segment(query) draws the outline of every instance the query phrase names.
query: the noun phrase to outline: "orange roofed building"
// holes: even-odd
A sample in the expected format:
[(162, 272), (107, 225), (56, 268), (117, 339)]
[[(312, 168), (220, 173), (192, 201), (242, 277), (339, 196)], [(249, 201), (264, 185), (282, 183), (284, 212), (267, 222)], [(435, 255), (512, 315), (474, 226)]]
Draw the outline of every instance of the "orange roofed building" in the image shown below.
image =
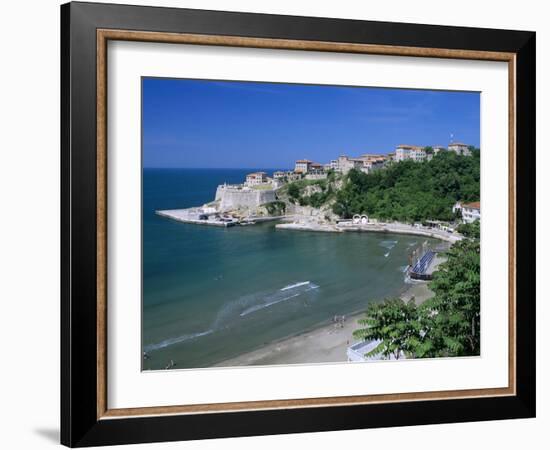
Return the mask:
[(476, 202), (466, 203), (457, 202), (453, 208), (453, 212), (460, 211), (462, 215), (462, 220), (466, 223), (472, 223), (476, 221), (481, 219), (480, 208), (480, 202)]

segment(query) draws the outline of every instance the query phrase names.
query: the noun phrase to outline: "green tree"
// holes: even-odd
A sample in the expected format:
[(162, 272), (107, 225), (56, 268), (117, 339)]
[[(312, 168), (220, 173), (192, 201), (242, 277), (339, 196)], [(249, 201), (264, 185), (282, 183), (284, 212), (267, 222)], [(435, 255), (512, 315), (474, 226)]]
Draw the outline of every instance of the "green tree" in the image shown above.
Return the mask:
[(399, 299), (393, 299), (369, 306), (365, 317), (358, 324), (365, 326), (353, 333), (356, 338), (382, 341), (368, 356), (380, 353), (387, 355), (398, 355), (402, 350), (406, 355), (417, 357), (464, 356), (480, 355), (480, 256), (479, 223), (473, 223), (469, 228), (469, 236), (453, 245), (447, 254), (448, 259), (439, 266), (429, 287), (434, 291), (434, 296), (418, 307), (413, 302), (405, 303)]
[(421, 221), (430, 219), (453, 220), (452, 207), (457, 200), (470, 201), (478, 201), (480, 195), (479, 150), (474, 150), (472, 156), (462, 157), (452, 152), (441, 152), (437, 158), (424, 162), (404, 161), (389, 165), (385, 169), (366, 174), (354, 169), (344, 177), (343, 186), (336, 194), (332, 212), (347, 219), (355, 214), (364, 214), (384, 220), (397, 220), (405, 222)]
[(299, 186), (296, 182), (288, 185), (287, 191), (289, 196), (292, 200), (298, 200), (300, 197), (301, 191)]
[(286, 205), (284, 202), (280, 201), (275, 201), (264, 204), (264, 205), (269, 215), (274, 216), (279, 216), (284, 214), (286, 209)]
[(415, 351), (414, 345), (419, 339), (420, 328), (418, 318), (418, 311), (413, 299), (406, 303), (399, 298), (385, 299), (382, 303), (370, 304), (366, 312), (366, 316), (357, 322), (365, 327), (353, 332), (353, 336), (358, 339), (369, 340), (381, 340), (380, 344), (365, 356), (372, 356), (380, 353), (386, 357), (393, 356), (398, 360), (402, 353), (410, 353)]
[(466, 237), (477, 239), (481, 238), (480, 237), (480, 222), (481, 221), (477, 220), (472, 223), (468, 223), (460, 224), (458, 227), (457, 231)]
[(479, 355), (480, 349), (480, 252), (479, 239), (473, 238), (466, 238), (453, 245), (449, 251), (447, 261), (440, 265), (434, 275), (433, 281), (429, 285), (436, 295), (424, 303), (419, 310), (419, 321), (423, 332), (419, 341), (411, 344), (415, 347), (417, 357), (432, 356), (464, 356)]

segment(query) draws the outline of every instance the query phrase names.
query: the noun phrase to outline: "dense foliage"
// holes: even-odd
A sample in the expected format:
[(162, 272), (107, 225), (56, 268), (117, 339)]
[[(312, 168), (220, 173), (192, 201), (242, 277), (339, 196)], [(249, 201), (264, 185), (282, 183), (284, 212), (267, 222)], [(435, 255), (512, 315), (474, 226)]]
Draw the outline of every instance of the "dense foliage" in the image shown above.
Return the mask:
[[(380, 345), (368, 355), (379, 353), (384, 355), (404, 353), (411, 357), (471, 356), (480, 354), (480, 248), (479, 239), (475, 237), (466, 238), (454, 244), (449, 251), (447, 261), (439, 266), (429, 287), (433, 290), (435, 295), (418, 307), (413, 302), (405, 303), (399, 299), (393, 299), (369, 306), (365, 318), (358, 323), (366, 327), (354, 332), (354, 336), (363, 339), (381, 339)], [(476, 226), (479, 233), (479, 222), (472, 227)]]
[[(327, 179), (317, 180), (301, 180), (290, 183), (286, 187), (286, 191), (291, 202), (304, 206), (311, 206), (317, 208), (321, 207), (334, 197), (335, 190), (333, 186), (334, 175), (329, 173)], [(309, 186), (315, 188), (315, 192), (306, 195), (306, 188)]]
[(365, 318), (358, 320), (359, 324), (366, 327), (353, 332), (353, 337), (365, 340), (380, 340), (380, 344), (366, 355), (371, 356), (381, 354), (385, 357), (393, 356), (395, 359), (399, 359), (404, 352), (409, 353), (414, 352), (414, 348), (411, 344), (420, 331), (418, 317), (418, 311), (414, 301), (405, 302), (398, 298), (384, 300), (383, 303), (369, 305)]
[(280, 201), (272, 201), (274, 202), (270, 202), (263, 205), (266, 209), (267, 211), (270, 216), (277, 216), (284, 215), (286, 209), (286, 205), (284, 202)]
[(458, 227), (457, 231), (463, 235), (467, 237), (479, 239), (480, 237), (480, 224), (479, 220), (476, 220), (476, 221), (472, 223), (468, 223), (460, 224)]
[(404, 161), (393, 163), (384, 169), (365, 174), (357, 170), (351, 170), (346, 177), (344, 185), (336, 194), (336, 198), (333, 208), (334, 213), (347, 219), (355, 214), (365, 214), (384, 220), (396, 220), (404, 222), (415, 222), (429, 219), (450, 220), (454, 218), (452, 207), (457, 200), (478, 201), (480, 193), (480, 167), (479, 150), (475, 149), (471, 156), (460, 156), (452, 152), (442, 152), (435, 155), (431, 161), (422, 162)]
[(416, 347), (417, 356), (456, 356), (479, 355), (480, 349), (480, 248), (479, 239), (465, 239), (454, 244), (448, 253), (448, 260), (439, 266), (430, 285), (436, 295), (421, 306), (420, 313), (424, 335)]

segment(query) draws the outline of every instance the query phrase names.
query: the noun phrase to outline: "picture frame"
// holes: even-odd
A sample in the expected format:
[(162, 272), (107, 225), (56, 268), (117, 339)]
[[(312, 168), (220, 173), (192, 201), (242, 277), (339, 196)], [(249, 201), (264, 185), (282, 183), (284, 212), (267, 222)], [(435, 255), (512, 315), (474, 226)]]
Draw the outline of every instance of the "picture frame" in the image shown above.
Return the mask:
[[(61, 6), (61, 415), (61, 444), (73, 447), (322, 431), (535, 417), (535, 120), (535, 36), (533, 32), (227, 12), (72, 2)], [(507, 62), (509, 75), (508, 148), (508, 245), (509, 265), (508, 306), (508, 387), (502, 388), (310, 398), (187, 405), (151, 406), (143, 408), (111, 409), (107, 400), (107, 345), (108, 337), (107, 282), (107, 172), (108, 121), (107, 116), (107, 44), (110, 40), (246, 48), (412, 57)]]

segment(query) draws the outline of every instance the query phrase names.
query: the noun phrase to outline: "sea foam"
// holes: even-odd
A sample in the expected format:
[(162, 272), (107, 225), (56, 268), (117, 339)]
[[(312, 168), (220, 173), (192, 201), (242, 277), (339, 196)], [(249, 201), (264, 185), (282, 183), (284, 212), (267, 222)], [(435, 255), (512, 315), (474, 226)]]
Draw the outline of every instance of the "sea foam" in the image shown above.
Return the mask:
[(151, 344), (143, 348), (147, 352), (157, 350), (179, 343), (194, 339), (213, 333), (214, 332), (213, 328), (205, 331), (189, 334), (187, 334), (164, 340), (159, 343), (155, 344)]
[(309, 281), (304, 281), (285, 286), (278, 291), (265, 297), (261, 303), (249, 307), (240, 313), (241, 318), (255, 312), (267, 308), (274, 305), (297, 297), (312, 290), (320, 288), (319, 286)]

